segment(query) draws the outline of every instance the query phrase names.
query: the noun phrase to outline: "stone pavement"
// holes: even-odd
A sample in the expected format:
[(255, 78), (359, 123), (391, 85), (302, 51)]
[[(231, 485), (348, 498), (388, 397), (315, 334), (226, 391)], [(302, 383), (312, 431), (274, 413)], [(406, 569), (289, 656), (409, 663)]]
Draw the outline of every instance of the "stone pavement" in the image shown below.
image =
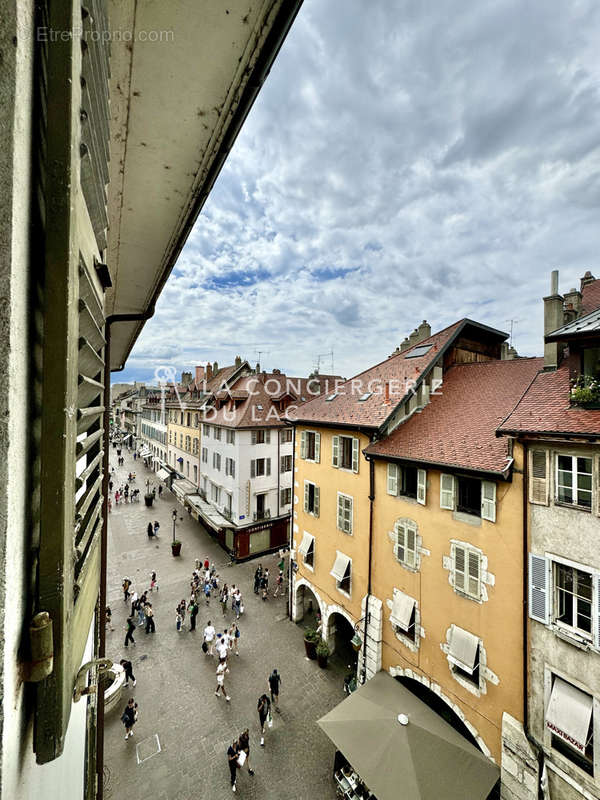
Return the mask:
[[(112, 610), (114, 632), (107, 631), (106, 655), (117, 662), (125, 656), (131, 660), (138, 685), (125, 690), (139, 703), (139, 718), (132, 737), (125, 741), (120, 706), (105, 717), (105, 798), (136, 800), (183, 800), (232, 798), (226, 752), (228, 746), (247, 726), (250, 730), (250, 759), (256, 775), (238, 770), (237, 796), (264, 800), (279, 798), (331, 800), (336, 797), (332, 778), (334, 747), (315, 722), (343, 699), (343, 670), (330, 665), (325, 671), (305, 658), (301, 628), (286, 619), (286, 596), (262, 601), (253, 593), (252, 584), (257, 561), (268, 567), (274, 580), (278, 557), (273, 555), (243, 564), (230, 566), (227, 554), (183, 508), (167, 489), (150, 510), (143, 503), (145, 480), (153, 474), (124, 451), (125, 467), (115, 469), (113, 493), (130, 471), (136, 471), (141, 503), (113, 505), (109, 520), (109, 543), (107, 601)], [(180, 599), (189, 597), (189, 585), (195, 559), (207, 557), (216, 564), (221, 580), (241, 586), (245, 609), (240, 621), (240, 656), (231, 655), (225, 684), (232, 702), (215, 696), (217, 659), (202, 654), (202, 632), (209, 618), (218, 630), (223, 618), (218, 600), (200, 604), (196, 632), (185, 631), (176, 632), (175, 608)], [(138, 593), (149, 587), (150, 572), (156, 569), (160, 590), (151, 594), (157, 633), (146, 635), (143, 628), (136, 628), (136, 646), (123, 647), (128, 606), (124, 603), (121, 588), (123, 577), (129, 577)], [(266, 732), (266, 748), (259, 747), (260, 733), (256, 706), (259, 695), (268, 691), (267, 678), (274, 667), (282, 674), (281, 714), (274, 714), (274, 727)], [(174, 559), (170, 549), (173, 507), (177, 509), (176, 537), (182, 541), (182, 555)], [(159, 541), (147, 539), (146, 525), (157, 518), (161, 524)], [(229, 607), (226, 618), (228, 626), (235, 617)], [(111, 462), (116, 462), (116, 451), (111, 447)]]

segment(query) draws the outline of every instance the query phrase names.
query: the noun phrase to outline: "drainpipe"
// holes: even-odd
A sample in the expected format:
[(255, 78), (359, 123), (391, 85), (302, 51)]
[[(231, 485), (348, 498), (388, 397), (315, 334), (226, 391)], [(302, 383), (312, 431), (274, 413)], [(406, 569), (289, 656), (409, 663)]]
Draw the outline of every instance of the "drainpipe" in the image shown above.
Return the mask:
[(365, 604), (364, 619), (365, 623), (364, 632), (363, 659), (363, 664), (360, 677), (361, 684), (365, 684), (366, 678), (367, 646), (368, 636), (369, 612), (369, 601), (372, 585), (372, 550), (373, 528), (373, 511), (375, 495), (375, 465), (373, 459), (368, 459), (369, 467), (369, 479), (370, 483), (369, 494), (369, 545), (368, 568), (368, 584)]
[(277, 438), (277, 479), (277, 517), (281, 516), (280, 515), (280, 501), (281, 479), (280, 451), (280, 436), (281, 432), (279, 429), (275, 429)]
[(290, 555), (288, 561), (288, 582), (289, 590), (288, 613), (289, 619), (293, 620), (293, 579), (294, 573), (291, 554), (293, 547), (293, 524), (295, 484), (295, 443), (296, 425), (292, 426), (293, 431), (292, 446), (292, 500), (289, 524), (289, 549)]

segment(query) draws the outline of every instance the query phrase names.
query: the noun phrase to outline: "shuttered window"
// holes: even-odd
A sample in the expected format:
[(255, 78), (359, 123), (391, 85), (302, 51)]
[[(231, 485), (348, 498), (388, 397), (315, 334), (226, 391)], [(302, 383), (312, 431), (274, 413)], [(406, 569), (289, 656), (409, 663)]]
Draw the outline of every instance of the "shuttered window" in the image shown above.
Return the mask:
[(549, 467), (549, 455), (548, 451), (542, 450), (533, 450), (529, 452), (529, 471), (530, 475), (529, 488), (529, 502), (536, 504), (548, 505), (549, 485), (548, 475)]
[(452, 544), (453, 579), (454, 589), (479, 601), (481, 594), (481, 555), (478, 551), (459, 544)]
[(396, 497), (398, 493), (398, 473), (399, 469), (398, 464), (388, 463), (387, 468), (387, 493)]
[(481, 516), (482, 518), (492, 522), (496, 522), (496, 485), (494, 482), (486, 481), (482, 481), (481, 486)]
[(339, 468), (350, 470), (356, 473), (359, 471), (359, 454), (360, 442), (358, 438), (349, 436), (332, 436), (332, 466)]
[(418, 503), (424, 505), (426, 504), (426, 470), (418, 469), (417, 472), (417, 499), (416, 497)]
[(338, 492), (337, 497), (337, 528), (345, 533), (349, 534), (353, 534), (353, 498), (347, 495)]
[(550, 594), (548, 562), (545, 557), (529, 553), (529, 616), (535, 620), (547, 624), (549, 621), (549, 606)]
[(313, 483), (308, 481), (304, 481), (304, 511), (318, 517), (320, 509), (320, 488)]
[(455, 481), (453, 475), (441, 473), (440, 478), (440, 508), (450, 510), (454, 510), (455, 506)]
[(320, 434), (313, 431), (303, 431), (301, 434), (301, 458), (312, 461), (320, 462)]
[(395, 529), (395, 543), (394, 552), (398, 561), (404, 566), (414, 569), (417, 564), (417, 528), (416, 523), (408, 520), (404, 520), (396, 522)]

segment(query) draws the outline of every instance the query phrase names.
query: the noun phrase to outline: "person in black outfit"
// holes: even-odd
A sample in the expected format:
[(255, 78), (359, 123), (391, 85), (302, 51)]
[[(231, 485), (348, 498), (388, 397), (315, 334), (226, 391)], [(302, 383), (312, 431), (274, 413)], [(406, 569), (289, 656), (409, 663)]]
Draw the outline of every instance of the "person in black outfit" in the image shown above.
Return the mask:
[(198, 605), (194, 602), (189, 605), (190, 619), (190, 631), (194, 631), (196, 627), (196, 618), (198, 614)]
[(281, 678), (276, 668), (273, 670), (268, 679), (268, 684), (270, 689), (271, 699), (272, 702), (276, 711), (279, 712), (278, 700), (279, 694), (279, 689), (281, 681)]
[(126, 707), (125, 708), (121, 718), (126, 730), (125, 739), (127, 740), (129, 736), (133, 736), (133, 727), (137, 718), (137, 711), (138, 705), (135, 703), (134, 698), (130, 698)]
[(230, 772), (231, 785), (234, 792), (236, 791), (236, 781), (238, 764), (237, 761), (239, 753), (239, 748), (237, 740), (234, 740), (227, 750), (228, 761)]
[(258, 700), (257, 707), (261, 729), (261, 738), (260, 745), (264, 746), (265, 723), (266, 723), (270, 711), (271, 703), (270, 699), (266, 694), (262, 694)]
[(251, 776), (254, 775), (254, 771), (250, 765), (250, 753), (249, 734), (249, 730), (245, 729), (243, 733), (240, 736), (238, 742), (239, 752), (244, 751), (246, 754), (246, 759), (245, 763), (248, 769), (248, 772)]
[(128, 686), (130, 678), (134, 687), (136, 684), (136, 680), (132, 670), (132, 662), (125, 659), (120, 660), (120, 664), (123, 668), (125, 672), (125, 686)]
[(133, 633), (135, 630), (135, 620), (130, 616), (127, 620), (127, 631), (124, 644), (125, 647), (128, 647), (129, 640), (135, 646), (135, 641), (133, 637)]
[(151, 522), (149, 522), (147, 528), (147, 534), (150, 539), (154, 536), (154, 531), (153, 526)]
[(258, 594), (261, 583), (262, 573), (262, 567), (260, 563), (255, 571), (254, 580), (254, 594)]
[(151, 632), (154, 633), (155, 631), (155, 624), (154, 622), (152, 604), (148, 603), (145, 608), (146, 620), (146, 624), (145, 633), (147, 634)]

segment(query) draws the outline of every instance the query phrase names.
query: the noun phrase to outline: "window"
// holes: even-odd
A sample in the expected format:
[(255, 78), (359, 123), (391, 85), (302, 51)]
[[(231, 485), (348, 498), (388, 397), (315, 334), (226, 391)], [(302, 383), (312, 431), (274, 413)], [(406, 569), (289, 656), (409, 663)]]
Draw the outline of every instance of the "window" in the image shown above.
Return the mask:
[(280, 496), (280, 505), (284, 506), (291, 504), (292, 498), (292, 491), (290, 487), (281, 489)]
[(421, 504), (425, 506), (426, 500), (426, 470), (418, 469), (415, 467), (398, 465), (390, 463), (387, 468), (387, 493), (396, 496), (400, 496), (415, 499)]
[(457, 503), (456, 507), (457, 511), (476, 516), (481, 516), (481, 480), (459, 476), (457, 479)]
[(546, 726), (551, 733), (551, 746), (560, 753), (590, 775), (594, 774), (593, 764), (594, 758), (593, 733), (593, 697), (557, 676), (552, 676), (552, 689), (545, 716)]
[(231, 477), (235, 478), (235, 461), (230, 458), (226, 458), (225, 471), (227, 476), (231, 476)]
[(207, 492), (208, 481), (206, 476), (203, 476), (202, 482), (202, 486), (205, 496)]
[(474, 599), (479, 600), (481, 595), (481, 555), (480, 551), (468, 547), (464, 545), (452, 544), (451, 550), (452, 556), (452, 581), (455, 590)]
[(344, 494), (338, 492), (337, 497), (337, 528), (346, 533), (352, 535), (353, 531), (353, 498)]
[(189, 412), (187, 412), (186, 415), (186, 426), (189, 427), (190, 427), (190, 421), (191, 417)]
[(417, 568), (417, 524), (410, 520), (398, 520), (395, 525), (395, 537), (394, 554), (399, 563), (406, 567), (413, 569)]
[(300, 454), (303, 459), (316, 462), (320, 462), (320, 434), (313, 431), (302, 431), (301, 436), (301, 450)]
[(292, 442), (293, 438), (293, 428), (286, 428), (281, 431), (281, 435), (280, 439), (281, 443), (288, 443)]
[(202, 447), (201, 452), (201, 459), (203, 463), (207, 463), (208, 461), (208, 448), (204, 447)]
[(529, 452), (529, 473), (530, 477), (529, 494), (529, 502), (536, 504), (548, 505), (548, 478), (549, 466), (548, 451), (542, 450), (533, 450)]
[(269, 476), (271, 473), (271, 458), (259, 458), (251, 461), (251, 477)]
[(203, 435), (207, 436), (208, 438), (210, 435), (210, 430), (211, 426), (205, 423), (203, 425)]
[(280, 472), (283, 473), (290, 472), (292, 469), (292, 455), (286, 455), (281, 457), (281, 465)]
[(226, 491), (225, 496), (225, 500), (224, 509), (230, 516), (232, 512), (232, 494)]
[(211, 497), (212, 501), (216, 504), (219, 504), (220, 498), (220, 489), (221, 488), (216, 485), (211, 483)]
[(320, 488), (313, 483), (308, 481), (304, 481), (304, 511), (318, 517), (320, 509)]
[(193, 475), (194, 483), (197, 483), (197, 478), (198, 470), (197, 465), (193, 465)]
[(334, 565), (330, 573), (335, 578), (336, 584), (336, 588), (343, 593), (349, 596), (351, 592), (351, 575), (352, 563), (349, 557), (338, 551), (337, 550)]
[(458, 511), (473, 517), (479, 517), (494, 522), (496, 521), (496, 482), (484, 481), (479, 479), (462, 476), (457, 476), (441, 473), (440, 478), (440, 508)]
[(339, 468), (351, 470), (358, 473), (359, 465), (359, 439), (355, 437), (343, 436), (332, 436), (332, 466)]
[(221, 469), (221, 454), (216, 452), (214, 453), (213, 454), (213, 468), (218, 471), (222, 470)]
[(592, 348), (583, 348), (583, 372), (585, 376), (596, 378), (600, 378), (600, 347), (596, 347)]
[(226, 433), (226, 439), (227, 443), (232, 444), (236, 443), (235, 442), (235, 431), (233, 430), (227, 430)]
[(191, 438), (190, 436), (186, 436), (185, 439), (185, 450), (189, 452), (191, 448)]
[(270, 430), (261, 429), (261, 430), (252, 431), (251, 436), (251, 442), (253, 445), (260, 444), (270, 444)]
[(592, 499), (592, 459), (588, 457), (582, 457), (566, 455), (556, 455), (556, 494), (557, 502), (570, 505), (575, 505), (587, 509), (591, 509)]
[(199, 454), (198, 453), (198, 438), (194, 438), (192, 442), (192, 453), (195, 455)]
[(215, 426), (214, 429), (214, 436), (215, 440), (220, 441), (221, 439), (221, 428)]
[(180, 412), (180, 424), (183, 425), (184, 423), (184, 413), (182, 412)]
[(447, 655), (453, 675), (478, 687), (479, 687), (480, 669), (480, 643), (478, 638), (469, 632), (453, 624), (451, 629)]
[(390, 619), (394, 631), (399, 637), (408, 639), (411, 643), (415, 643), (417, 638), (416, 623), (416, 602), (413, 598), (398, 590), (394, 589), (394, 594)]
[(429, 351), (433, 345), (431, 344), (424, 345), (420, 345), (414, 348), (408, 353), (404, 357), (408, 359), (411, 358), (416, 358), (421, 357)]
[(180, 449), (183, 449), (183, 434), (180, 434), (179, 437), (179, 445)]
[(592, 633), (592, 575), (588, 573), (561, 563), (554, 563), (555, 596), (554, 614), (556, 622), (565, 625), (586, 637), (590, 637)]
[(304, 531), (302, 541), (298, 549), (298, 554), (303, 558), (304, 564), (314, 569), (314, 551), (315, 541), (314, 536)]

